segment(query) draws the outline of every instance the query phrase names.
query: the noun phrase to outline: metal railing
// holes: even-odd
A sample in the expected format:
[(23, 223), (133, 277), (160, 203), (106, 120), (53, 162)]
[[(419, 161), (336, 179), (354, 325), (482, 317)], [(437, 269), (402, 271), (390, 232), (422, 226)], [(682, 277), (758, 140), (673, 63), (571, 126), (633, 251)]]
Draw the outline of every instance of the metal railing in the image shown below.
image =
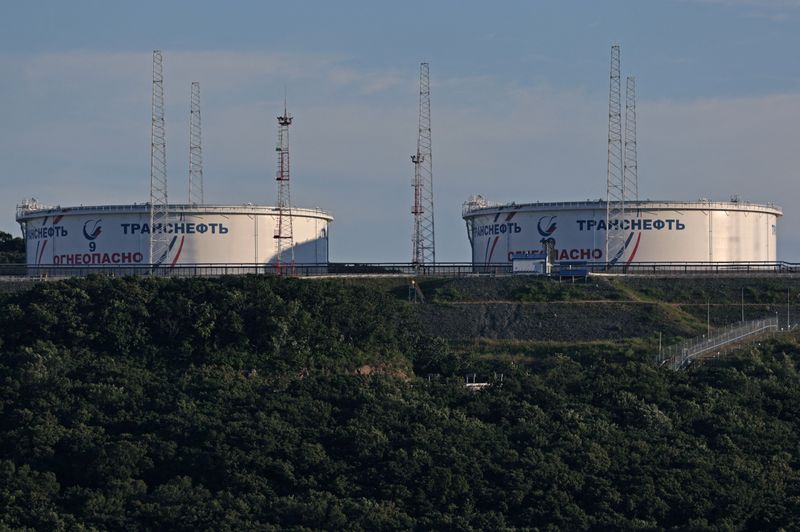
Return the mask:
[[(701, 199), (694, 201), (666, 200), (651, 200), (625, 201), (626, 209), (647, 211), (667, 209), (672, 210), (720, 210), (745, 209), (759, 211), (776, 211), (781, 213), (782, 209), (771, 202), (767, 203), (759, 203), (743, 201), (718, 201)], [(508, 203), (489, 201), (484, 198), (482, 201), (466, 202), (462, 205), (462, 215), (479, 214), (479, 211), (500, 209), (504, 210), (533, 208), (538, 209), (596, 209), (600, 207), (605, 210), (606, 201), (602, 199), (581, 201)]]
[(587, 263), (587, 267), (591, 273), (655, 275), (662, 273), (706, 274), (711, 273), (747, 273), (756, 272), (779, 273), (793, 273), (800, 272), (800, 263), (795, 263), (783, 261), (750, 261), (746, 262), (742, 261), (718, 262), (685, 261), (683, 262), (636, 262), (628, 264), (617, 263), (612, 265), (604, 262), (593, 262)]
[(694, 360), (715, 356), (725, 349), (738, 343), (754, 339), (759, 336), (769, 333), (773, 333), (779, 330), (778, 316), (736, 324), (715, 330), (714, 334), (685, 340), (678, 344), (667, 347), (657, 357), (658, 366), (665, 366), (673, 370), (686, 369)]
[[(303, 277), (327, 275), (439, 276), (448, 277), (472, 276), (476, 275), (497, 276), (512, 275), (512, 263), (441, 262), (431, 265), (416, 265), (412, 263), (373, 263), (333, 262), (329, 263), (298, 263), (293, 266), (282, 264), (279, 268), (276, 264), (236, 263), (212, 263), (178, 264), (174, 266), (152, 266), (147, 264), (103, 265), (46, 265), (30, 266), (23, 264), (0, 264), (0, 276), (57, 277), (83, 276), (93, 274), (103, 274), (119, 276), (140, 275), (179, 276), (214, 276), (256, 274), (277, 275), (289, 275)], [(767, 274), (783, 274), (800, 273), (800, 263), (781, 262), (658, 262), (622, 264), (609, 264), (602, 262), (581, 262), (580, 268), (589, 274), (656, 275), (689, 275), (708, 274), (745, 275), (754, 273)], [(551, 273), (552, 277), (559, 277), (563, 269), (572, 267), (566, 261), (563, 265), (556, 261)]]
[[(139, 203), (116, 205), (87, 205), (63, 207), (59, 206), (47, 206), (40, 204), (29, 205), (23, 204), (17, 206), (16, 216), (18, 220), (27, 218), (70, 213), (119, 212), (146, 212), (150, 207), (149, 203)], [(273, 213), (277, 211), (276, 206), (249, 203), (233, 204), (177, 204), (169, 204), (170, 210), (181, 212), (194, 212), (199, 211), (215, 213), (222, 212), (241, 212), (249, 214), (255, 213)], [(292, 207), (291, 211), (299, 215), (315, 214), (330, 218), (330, 213), (318, 207), (306, 208)]]
[(511, 264), (501, 264), (475, 265), (471, 263), (442, 263), (422, 266), (409, 263), (317, 263), (271, 264), (178, 264), (174, 266), (154, 266), (145, 264), (127, 265), (50, 265), (28, 266), (21, 264), (0, 264), (0, 277), (19, 277), (48, 278), (79, 277), (96, 274), (114, 276), (212, 277), (249, 274), (303, 277), (336, 276), (428, 276), (459, 277), (479, 275), (506, 275), (511, 273)]

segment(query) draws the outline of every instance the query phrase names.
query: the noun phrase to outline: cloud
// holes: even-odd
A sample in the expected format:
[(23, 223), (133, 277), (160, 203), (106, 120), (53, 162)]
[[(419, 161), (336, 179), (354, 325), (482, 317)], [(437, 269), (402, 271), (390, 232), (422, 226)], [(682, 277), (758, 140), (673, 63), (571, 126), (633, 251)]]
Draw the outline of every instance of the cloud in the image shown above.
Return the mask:
[(736, 9), (740, 12), (740, 16), (744, 18), (765, 20), (777, 23), (783, 23), (791, 19), (793, 15), (800, 9), (800, 0), (678, 0), (684, 3), (695, 3), (713, 5), (719, 6), (723, 8)]
[(367, 71), (347, 67), (341, 67), (332, 69), (329, 76), (329, 80), (334, 84), (338, 86), (349, 86), (355, 88), (356, 93), (369, 95), (383, 92), (402, 85), (407, 85), (409, 80), (408, 77), (403, 77), (399, 72)]
[(746, 195), (757, 201), (774, 201), (778, 195), (785, 198), (786, 188), (791, 188), (799, 161), (795, 147), (797, 140), (796, 125), (800, 119), (800, 94), (776, 94), (757, 97), (701, 100), (692, 102), (659, 101), (642, 104), (640, 114), (640, 144), (647, 153), (647, 158), (652, 166), (649, 173), (656, 176), (657, 190), (675, 181), (703, 195), (721, 194), (727, 189), (732, 194)]
[[(275, 197), (274, 167), (275, 117), (282, 108), (285, 82), (295, 120), (291, 129), (293, 201), (300, 206), (319, 207), (333, 211), (332, 259), (346, 261), (407, 261), (410, 255), (412, 154), (417, 137), (417, 65), (382, 69), (354, 67), (349, 57), (328, 54), (181, 52), (164, 51), (170, 196), (180, 202), (185, 194), (189, 82), (201, 81), (206, 197), (218, 203), (273, 202)], [(61, 54), (0, 55), (6, 81), (0, 85), (0, 98), (10, 103), (0, 135), (0, 174), (3, 178), (0, 200), (0, 230), (14, 230), (13, 206), (28, 195), (54, 205), (142, 202), (147, 197), (150, 111), (150, 54), (111, 54), (78, 51)], [(486, 76), (454, 78), (440, 77), (432, 64), (432, 110), (438, 259), (469, 260), (469, 248), (460, 214), (462, 201), (478, 192), (495, 201), (567, 201), (601, 197), (605, 195), (607, 95), (555, 87), (523, 85)], [(800, 123), (800, 94), (777, 94), (746, 98), (687, 101), (639, 101), (640, 191), (652, 199), (727, 199), (736, 193), (744, 200), (780, 203), (787, 209), (779, 234), (783, 257), (799, 257), (800, 241), (787, 230), (800, 222), (791, 206), (800, 202), (795, 173), (800, 164), (795, 124)]]
[(766, 9), (796, 9), (800, 8), (800, 0), (680, 0), (683, 2), (694, 2), (699, 3), (714, 4), (731, 7), (754, 7)]
[(741, 200), (762, 203), (776, 203), (784, 209), (784, 216), (779, 223), (779, 258), (796, 259), (800, 254), (800, 240), (791, 229), (800, 223), (800, 213), (795, 207), (800, 198), (797, 187), (800, 153), (797, 149), (797, 124), (800, 119), (800, 94), (774, 94), (757, 97), (701, 100), (681, 103), (662, 101), (642, 105), (640, 116), (640, 154), (644, 164), (640, 164), (640, 189), (652, 197), (690, 199), (705, 197), (724, 200), (736, 194)]
[(721, 8), (735, 10), (739, 17), (747, 19), (763, 20), (777, 24), (784, 24), (795, 19), (797, 14), (800, 9), (800, 0), (678, 0), (684, 3), (693, 3), (717, 6)]

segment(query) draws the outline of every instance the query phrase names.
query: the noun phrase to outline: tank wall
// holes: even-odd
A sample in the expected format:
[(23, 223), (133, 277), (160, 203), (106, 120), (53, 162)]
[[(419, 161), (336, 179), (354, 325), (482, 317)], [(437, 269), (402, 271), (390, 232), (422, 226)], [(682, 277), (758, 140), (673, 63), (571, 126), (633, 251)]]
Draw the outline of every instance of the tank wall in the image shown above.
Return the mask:
[[(145, 212), (109, 213), (100, 214), (84, 213), (34, 217), (27, 221), (26, 235), (27, 263), (31, 265), (124, 265), (149, 263), (149, 214)], [(274, 237), (277, 215), (255, 213), (249, 214), (192, 213), (177, 215), (165, 228), (170, 244), (169, 264), (210, 263), (214, 264), (267, 263), (276, 261), (277, 241)], [(294, 261), (298, 263), (326, 263), (328, 259), (328, 219), (294, 214), (293, 219), (294, 249), (285, 251), (282, 260), (290, 261), (294, 250)]]
[[(629, 212), (618, 231), (618, 248), (610, 250), (608, 260), (614, 262), (681, 262), (776, 261), (776, 232), (777, 216), (771, 213), (737, 210), (716, 210), (640, 209)], [(597, 208), (526, 210), (520, 207), (465, 215), (472, 233), (472, 257), (474, 263), (504, 263), (509, 261), (511, 254), (520, 252), (534, 253), (543, 251), (545, 240), (552, 239), (559, 260), (581, 260), (605, 262), (605, 205), (599, 203)]]

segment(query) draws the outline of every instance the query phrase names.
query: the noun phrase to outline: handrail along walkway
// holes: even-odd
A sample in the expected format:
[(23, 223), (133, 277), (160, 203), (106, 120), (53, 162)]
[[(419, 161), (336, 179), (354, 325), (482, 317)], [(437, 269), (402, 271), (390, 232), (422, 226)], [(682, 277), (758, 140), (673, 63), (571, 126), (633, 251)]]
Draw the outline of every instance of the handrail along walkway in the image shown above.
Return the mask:
[(703, 336), (685, 340), (664, 350), (658, 357), (658, 366), (665, 365), (671, 369), (678, 370), (684, 369), (697, 359), (705, 358), (706, 354), (771, 332), (777, 332), (779, 328), (778, 316), (764, 319), (751, 321), (740, 324), (729, 326), (723, 331), (708, 337)]

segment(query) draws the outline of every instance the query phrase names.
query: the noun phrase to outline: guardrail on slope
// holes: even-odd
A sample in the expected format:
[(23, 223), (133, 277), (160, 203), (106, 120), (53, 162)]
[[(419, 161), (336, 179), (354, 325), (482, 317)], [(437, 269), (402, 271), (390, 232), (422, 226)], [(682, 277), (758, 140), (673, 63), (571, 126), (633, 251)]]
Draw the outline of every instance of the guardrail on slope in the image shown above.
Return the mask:
[(668, 367), (674, 370), (686, 369), (693, 361), (717, 355), (721, 351), (738, 343), (754, 339), (765, 334), (777, 332), (779, 328), (778, 316), (731, 325), (717, 331), (708, 337), (704, 336), (685, 340), (678, 344), (670, 346), (663, 350), (659, 357), (658, 365)]

